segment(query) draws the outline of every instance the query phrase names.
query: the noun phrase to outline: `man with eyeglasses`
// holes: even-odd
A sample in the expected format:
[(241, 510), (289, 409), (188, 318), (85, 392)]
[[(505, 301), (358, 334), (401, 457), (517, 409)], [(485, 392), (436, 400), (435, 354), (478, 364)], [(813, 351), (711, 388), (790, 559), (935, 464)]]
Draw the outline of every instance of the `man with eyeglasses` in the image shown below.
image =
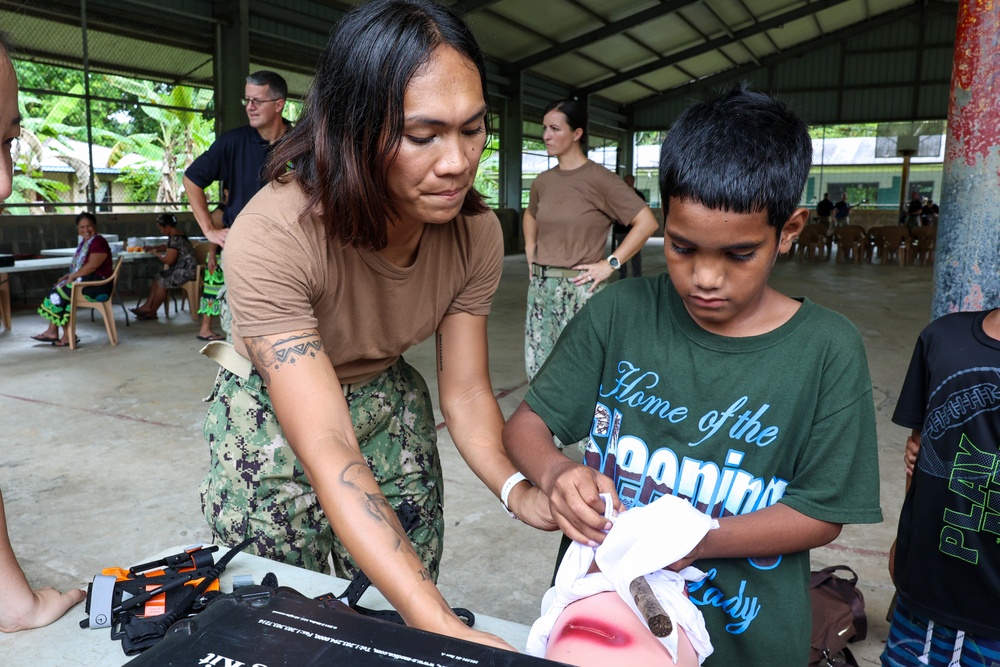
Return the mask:
[[(283, 77), (271, 71), (257, 71), (246, 78), (244, 103), (249, 124), (229, 131), (219, 136), (209, 149), (195, 160), (185, 171), (183, 182), (192, 210), (204, 235), (212, 242), (223, 247), (229, 228), (243, 207), (264, 185), (262, 168), (267, 158), (271, 144), (282, 136), (290, 125), (282, 116), (287, 96), (287, 85)], [(217, 230), (213, 227), (205, 190), (214, 181), (225, 182), (229, 192), (228, 201), (223, 218), (224, 229)]]
[[(244, 104), (250, 124), (222, 133), (213, 144), (185, 170), (183, 184), (193, 213), (203, 234), (211, 242), (223, 248), (229, 229), (242, 209), (265, 184), (263, 169), (272, 145), (285, 134), (291, 123), (282, 117), (287, 95), (286, 80), (275, 72), (262, 70), (251, 74), (246, 78)], [(215, 229), (204, 190), (215, 181), (223, 183), (228, 190), (228, 198), (222, 217), (223, 229)], [(227, 309), (224, 287), (218, 296), (222, 309), (222, 326), (228, 335)]]

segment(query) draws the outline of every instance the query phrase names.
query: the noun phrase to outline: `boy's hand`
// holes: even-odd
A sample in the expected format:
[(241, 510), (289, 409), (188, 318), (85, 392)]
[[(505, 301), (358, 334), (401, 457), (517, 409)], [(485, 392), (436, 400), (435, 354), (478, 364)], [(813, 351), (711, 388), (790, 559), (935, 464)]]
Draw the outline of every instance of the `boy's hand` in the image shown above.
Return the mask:
[(912, 476), (919, 453), (920, 449), (920, 441), (919, 434), (908, 436), (904, 453), (904, 463), (907, 476)]
[(615, 510), (621, 511), (623, 507), (615, 492), (613, 480), (583, 465), (568, 461), (553, 472), (551, 488), (548, 496), (550, 509), (559, 527), (568, 538), (593, 547), (603, 542), (605, 534), (613, 525), (604, 517), (605, 503), (599, 494), (610, 493), (614, 499)]
[(896, 540), (894, 540), (890, 548), (888, 558), (888, 571), (890, 578), (893, 584), (895, 584), (894, 571), (895, 562), (896, 546)]

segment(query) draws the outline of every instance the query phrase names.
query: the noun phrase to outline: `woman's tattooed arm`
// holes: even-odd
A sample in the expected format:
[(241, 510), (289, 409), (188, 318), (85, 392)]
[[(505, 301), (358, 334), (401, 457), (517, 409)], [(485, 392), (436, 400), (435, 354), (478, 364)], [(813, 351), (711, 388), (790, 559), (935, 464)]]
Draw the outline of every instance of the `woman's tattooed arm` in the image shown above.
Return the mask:
[(323, 351), (322, 341), (317, 331), (313, 330), (288, 336), (264, 336), (243, 338), (251, 361), (266, 384), (270, 384), (270, 376), (272, 372), (280, 371), (284, 366), (293, 365), (302, 357), (316, 358), (317, 354)]

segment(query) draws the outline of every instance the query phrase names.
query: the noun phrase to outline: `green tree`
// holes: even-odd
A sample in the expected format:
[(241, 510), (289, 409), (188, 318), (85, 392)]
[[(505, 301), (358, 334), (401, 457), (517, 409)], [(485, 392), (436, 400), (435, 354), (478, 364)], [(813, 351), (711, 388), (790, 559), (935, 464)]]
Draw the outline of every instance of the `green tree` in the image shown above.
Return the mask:
[(105, 81), (138, 100), (138, 110), (156, 123), (157, 132), (127, 136), (114, 148), (109, 166), (116, 166), (128, 153), (140, 155), (145, 159), (120, 166), (124, 175), (119, 179), (132, 189), (128, 198), (135, 201), (137, 196), (148, 197), (152, 180), (159, 176), (154, 201), (176, 203), (182, 200), (182, 174), (197, 155), (206, 149), (214, 138), (214, 124), (195, 109), (207, 107), (212, 98), (212, 91), (184, 86), (163, 87), (152, 82), (107, 75)]

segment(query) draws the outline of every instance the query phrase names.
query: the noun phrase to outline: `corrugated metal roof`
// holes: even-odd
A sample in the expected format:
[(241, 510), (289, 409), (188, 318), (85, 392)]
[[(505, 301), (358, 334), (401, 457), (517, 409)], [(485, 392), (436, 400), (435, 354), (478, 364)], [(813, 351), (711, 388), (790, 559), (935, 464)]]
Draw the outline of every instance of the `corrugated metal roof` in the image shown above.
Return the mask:
[[(958, 0), (457, 0), (450, 3), (466, 15), (489, 58), (504, 72), (516, 72), (552, 97), (563, 89), (600, 97), (619, 107), (638, 129), (664, 127), (704, 89), (743, 78), (786, 98), (817, 123), (945, 116)], [(156, 80), (211, 85), (215, 30), (233, 17), (217, 13), (239, 5), (201, 0), (87, 0), (91, 66), (98, 71), (139, 74)], [(293, 94), (303, 95), (328, 33), (346, 10), (363, 0), (248, 0), (250, 63), (286, 74)], [(12, 32), (29, 57), (66, 64), (81, 63), (80, 0), (51, 0), (29, 3), (18, 0), (0, 0), (0, 25)]]

